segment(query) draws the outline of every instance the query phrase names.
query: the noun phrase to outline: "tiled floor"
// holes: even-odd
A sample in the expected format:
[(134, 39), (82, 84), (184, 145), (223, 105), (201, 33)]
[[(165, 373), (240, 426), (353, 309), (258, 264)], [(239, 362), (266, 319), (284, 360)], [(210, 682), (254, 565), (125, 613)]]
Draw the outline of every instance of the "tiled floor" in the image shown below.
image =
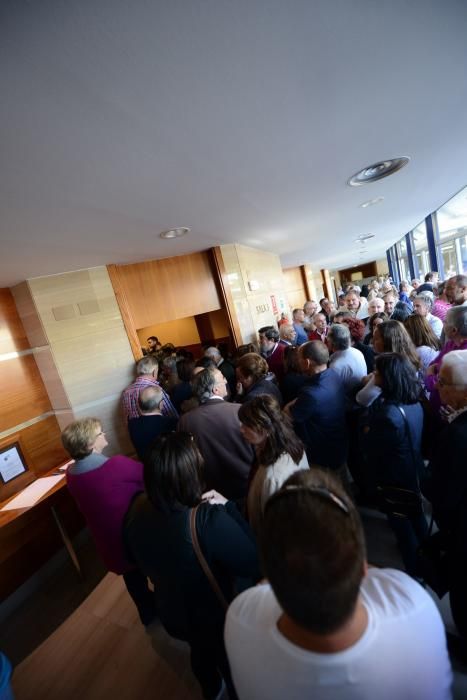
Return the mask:
[[(152, 700), (156, 697), (166, 700), (196, 700), (200, 695), (189, 670), (188, 655), (184, 644), (170, 641), (157, 623), (145, 632), (120, 577), (104, 572), (91, 543), (87, 542), (79, 552), (87, 580), (79, 582), (70, 564), (65, 564), (0, 626), (0, 649), (6, 653), (15, 667), (13, 686), (17, 700), (105, 700), (116, 697), (120, 700)], [(368, 560), (375, 565), (401, 567), (400, 559), (394, 539), (382, 515), (363, 509), (362, 514), (367, 540)], [(454, 699), (467, 698), (467, 668), (453, 660), (455, 674)], [(448, 628), (452, 628), (447, 597), (440, 603), (440, 607)]]

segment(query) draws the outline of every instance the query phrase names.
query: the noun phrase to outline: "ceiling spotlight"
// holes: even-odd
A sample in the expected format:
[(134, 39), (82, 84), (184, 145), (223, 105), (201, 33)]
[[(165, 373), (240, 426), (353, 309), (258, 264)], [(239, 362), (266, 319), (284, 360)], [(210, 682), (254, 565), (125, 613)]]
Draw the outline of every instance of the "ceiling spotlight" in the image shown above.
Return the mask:
[(167, 230), (160, 233), (159, 236), (164, 239), (171, 239), (183, 236), (190, 232), (191, 229), (187, 227), (180, 227), (168, 230)]
[(383, 196), (379, 196), (379, 197), (372, 199), (366, 201), (361, 204), (360, 203), (360, 207), (364, 209), (382, 202), (383, 200), (384, 202), (384, 198)]
[(379, 180), (395, 173), (408, 164), (411, 159), (408, 157), (399, 157), (378, 162), (366, 167), (355, 174), (348, 180), (348, 185), (353, 186), (358, 186)]

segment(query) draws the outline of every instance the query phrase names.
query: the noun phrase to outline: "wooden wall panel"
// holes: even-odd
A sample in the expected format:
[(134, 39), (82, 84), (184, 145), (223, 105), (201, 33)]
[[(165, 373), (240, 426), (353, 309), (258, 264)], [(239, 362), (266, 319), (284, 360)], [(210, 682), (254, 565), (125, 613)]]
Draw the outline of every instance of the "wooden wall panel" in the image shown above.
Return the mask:
[(158, 337), (162, 345), (167, 343), (171, 343), (176, 346), (185, 346), (195, 344), (199, 344), (200, 338), (195, 321), (192, 316), (187, 318), (180, 319), (159, 324), (155, 324), (137, 331), (141, 347), (147, 347), (147, 338), (152, 335)]
[(33, 355), (26, 355), (16, 358), (0, 361), (0, 385), (3, 389), (0, 393), (0, 433), (21, 423), (27, 421), (51, 410), (51, 404), (43, 383)]
[(22, 489), (37, 477), (69, 459), (61, 443), (61, 431), (55, 416), (51, 416), (8, 436), (2, 440), (0, 444), (19, 442), (29, 469), (26, 473), (6, 484), (0, 483), (0, 502), (5, 500)]
[(9, 289), (0, 289), (0, 355), (6, 353), (23, 350), (30, 347), (23, 325), (18, 315), (13, 297)]
[(340, 279), (342, 284), (348, 283), (351, 279), (353, 273), (357, 272), (361, 272), (361, 278), (364, 279), (371, 277), (375, 277), (378, 275), (376, 261), (360, 265), (349, 268), (339, 270)]
[(134, 326), (137, 329), (221, 308), (221, 304), (210, 262), (209, 252), (200, 252), (189, 255), (117, 266), (121, 288), (125, 295)]
[(55, 508), (70, 537), (72, 537), (84, 527), (84, 520), (66, 487), (64, 487), (19, 517), (0, 528), (0, 601), (15, 591), (18, 587), (63, 546), (59, 533), (51, 512), (51, 505)]

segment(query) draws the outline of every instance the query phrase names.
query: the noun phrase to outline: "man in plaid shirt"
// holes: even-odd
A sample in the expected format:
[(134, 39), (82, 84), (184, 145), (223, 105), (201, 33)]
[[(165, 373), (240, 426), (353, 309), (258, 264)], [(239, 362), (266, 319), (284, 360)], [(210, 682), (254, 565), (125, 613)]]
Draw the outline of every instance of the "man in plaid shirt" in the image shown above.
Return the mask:
[[(140, 417), (140, 413), (138, 405), (138, 398), (141, 390), (149, 386), (161, 386), (157, 380), (159, 366), (156, 358), (152, 355), (147, 355), (138, 361), (136, 367), (137, 379), (123, 391), (122, 398), (122, 402), (124, 415), (127, 420)], [(178, 418), (178, 413), (172, 403), (167, 393), (162, 389), (164, 397), (161, 403), (160, 408), (162, 415), (170, 417)]]

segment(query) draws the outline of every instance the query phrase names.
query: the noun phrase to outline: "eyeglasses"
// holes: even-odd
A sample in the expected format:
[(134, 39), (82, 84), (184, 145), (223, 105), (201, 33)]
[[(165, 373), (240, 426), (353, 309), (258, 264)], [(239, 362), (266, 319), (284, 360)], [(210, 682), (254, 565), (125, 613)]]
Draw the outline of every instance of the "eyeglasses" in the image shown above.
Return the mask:
[(335, 505), (336, 507), (347, 515), (350, 515), (350, 510), (347, 504), (342, 499), (329, 489), (323, 486), (316, 486), (316, 487), (296, 485), (289, 485), (282, 488), (270, 497), (266, 504), (266, 509), (270, 506), (271, 502), (275, 501), (282, 497), (286, 494), (296, 492), (310, 493), (315, 494)]

